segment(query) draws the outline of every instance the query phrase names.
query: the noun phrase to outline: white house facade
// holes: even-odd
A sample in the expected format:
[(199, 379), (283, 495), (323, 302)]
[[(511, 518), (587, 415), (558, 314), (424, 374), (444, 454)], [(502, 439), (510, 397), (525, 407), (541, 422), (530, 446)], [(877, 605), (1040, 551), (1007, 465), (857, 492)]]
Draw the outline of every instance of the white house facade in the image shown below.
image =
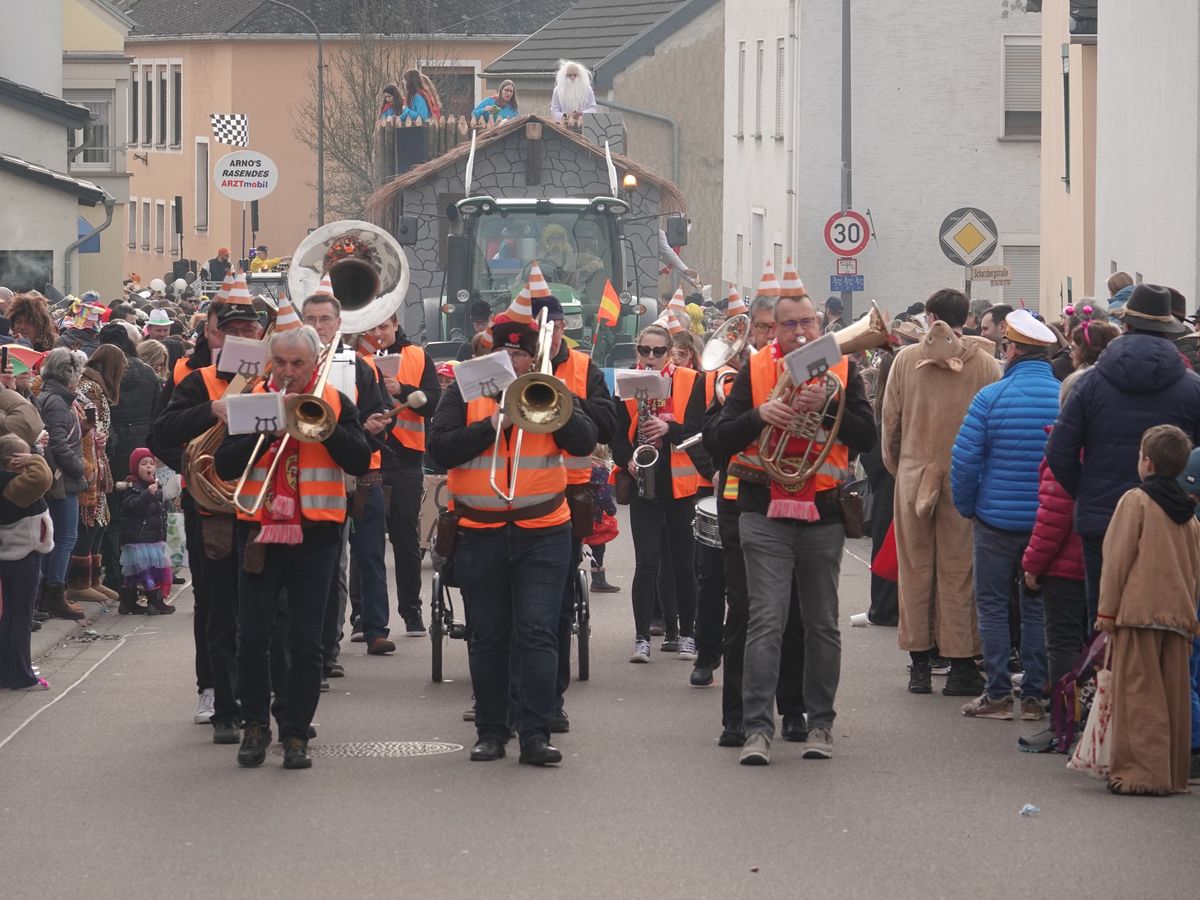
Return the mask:
[[(859, 254), (855, 264), (865, 292), (855, 295), (858, 312), (870, 297), (895, 314), (942, 286), (963, 286), (964, 268), (949, 261), (940, 247), (939, 229), (947, 214), (963, 207), (981, 208), (996, 223), (996, 250), (986, 264), (1012, 267), (1012, 283), (1003, 287), (975, 280), (972, 297), (1037, 307), (1039, 242), (1040, 16), (999, 0), (974, 3), (913, 4), (908, 0), (858, 0), (852, 7), (852, 208), (869, 216), (876, 236)], [(823, 237), (826, 221), (841, 208), (841, 3), (836, 0), (788, 0), (769, 4), (743, 0), (726, 0), (723, 277), (747, 290), (756, 287), (764, 262), (792, 255), (810, 293), (818, 302), (830, 293), (837, 264)]]

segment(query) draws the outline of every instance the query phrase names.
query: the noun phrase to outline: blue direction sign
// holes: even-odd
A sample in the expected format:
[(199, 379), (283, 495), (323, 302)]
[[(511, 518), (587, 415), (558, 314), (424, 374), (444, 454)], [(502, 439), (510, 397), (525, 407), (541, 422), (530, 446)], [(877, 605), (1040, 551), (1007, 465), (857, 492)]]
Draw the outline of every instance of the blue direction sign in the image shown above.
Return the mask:
[(843, 292), (861, 292), (865, 290), (865, 275), (830, 275), (830, 291), (834, 293)]

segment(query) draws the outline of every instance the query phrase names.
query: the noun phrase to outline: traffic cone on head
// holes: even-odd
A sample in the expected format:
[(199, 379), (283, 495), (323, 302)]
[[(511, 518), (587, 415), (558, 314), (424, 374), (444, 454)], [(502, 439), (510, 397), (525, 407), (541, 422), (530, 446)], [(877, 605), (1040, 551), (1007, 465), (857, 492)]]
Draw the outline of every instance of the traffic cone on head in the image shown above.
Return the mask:
[(249, 291), (245, 274), (243, 273), (238, 273), (235, 279), (234, 284), (225, 298), (226, 303), (232, 305), (244, 305), (253, 306), (253, 300)]
[(226, 302), (229, 294), (233, 288), (236, 280), (233, 272), (229, 271), (224, 278), (218, 291), (214, 297), (212, 302)]
[(551, 296), (551, 292), (542, 272), (536, 261), (531, 264), (527, 287), (530, 297), (535, 298), (546, 298)]
[(682, 288), (677, 288), (668, 305), (668, 309), (681, 326), (681, 330), (689, 330), (691, 323), (691, 319), (685, 304)]
[(757, 296), (763, 296), (776, 297), (780, 296), (781, 288), (771, 261), (767, 260), (764, 265), (762, 275), (756, 293)]
[(683, 333), (685, 330), (679, 322), (675, 315), (674, 316), (668, 307), (662, 314), (653, 324), (665, 328), (672, 335)]
[(788, 257), (784, 266), (783, 278), (779, 290), (779, 296), (793, 299), (808, 296), (807, 292), (790, 256)]
[(336, 299), (330, 276), (327, 272), (323, 276), (317, 288), (313, 293), (313, 296), (325, 296)]
[(748, 314), (748, 308), (736, 287), (731, 287), (731, 291), (728, 298), (727, 305), (727, 316), (732, 317), (737, 315)]
[[(513, 300), (503, 315), (510, 321), (528, 324), (532, 323), (533, 319), (531, 298), (532, 294), (533, 276), (535, 271), (540, 278), (540, 272), (536, 271), (536, 263), (531, 273), (530, 284), (525, 287)], [(549, 293), (547, 287), (546, 297)], [(546, 284), (543, 278), (542, 283)]]
[(280, 332), (294, 330), (302, 327), (303, 323), (296, 311), (286, 296), (282, 295), (278, 301), (275, 322), (275, 332)]

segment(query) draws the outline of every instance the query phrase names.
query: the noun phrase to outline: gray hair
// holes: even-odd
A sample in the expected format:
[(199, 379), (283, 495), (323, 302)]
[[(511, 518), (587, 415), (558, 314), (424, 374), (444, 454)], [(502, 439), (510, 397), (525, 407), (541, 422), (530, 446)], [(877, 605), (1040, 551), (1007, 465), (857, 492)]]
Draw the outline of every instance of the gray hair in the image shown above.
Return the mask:
[(777, 298), (764, 295), (758, 296), (751, 302), (749, 315), (753, 318), (760, 313), (765, 312), (770, 312), (773, 316)]
[(320, 357), (321, 345), (320, 339), (316, 331), (311, 326), (305, 325), (299, 328), (273, 333), (268, 341), (268, 352), (273, 353), (277, 347), (281, 349), (288, 348), (299, 348), (310, 351), (315, 362)]
[(55, 381), (65, 385), (73, 390), (78, 384), (87, 362), (87, 358), (84, 353), (63, 347), (51, 349), (42, 363), (41, 374), (44, 380)]

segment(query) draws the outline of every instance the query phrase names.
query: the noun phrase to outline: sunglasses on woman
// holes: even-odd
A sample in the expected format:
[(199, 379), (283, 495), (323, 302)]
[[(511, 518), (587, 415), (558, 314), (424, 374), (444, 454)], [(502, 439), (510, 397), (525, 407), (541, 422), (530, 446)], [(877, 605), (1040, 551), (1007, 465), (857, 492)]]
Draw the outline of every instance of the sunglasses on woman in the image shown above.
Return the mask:
[(639, 356), (648, 357), (652, 355), (656, 358), (662, 358), (668, 352), (668, 348), (664, 346), (651, 347), (646, 345), (637, 345), (636, 349)]

